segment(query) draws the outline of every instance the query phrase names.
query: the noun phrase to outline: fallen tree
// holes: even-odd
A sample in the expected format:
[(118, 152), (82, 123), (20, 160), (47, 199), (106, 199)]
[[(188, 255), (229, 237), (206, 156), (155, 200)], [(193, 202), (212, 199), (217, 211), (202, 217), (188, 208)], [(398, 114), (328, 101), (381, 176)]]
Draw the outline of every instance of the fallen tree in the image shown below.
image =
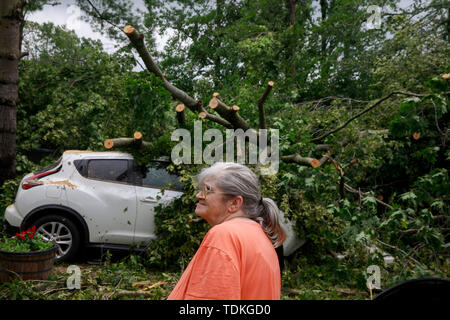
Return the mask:
[[(168, 90), (174, 99), (179, 102), (175, 108), (177, 121), (181, 126), (184, 122), (186, 108), (195, 113), (201, 119), (208, 120), (221, 125), (226, 128), (231, 129), (254, 130), (259, 134), (260, 129), (266, 129), (266, 119), (264, 109), (264, 104), (274, 85), (274, 81), (269, 81), (261, 97), (257, 100), (257, 104), (259, 117), (259, 128), (251, 128), (247, 121), (239, 114), (240, 107), (235, 105), (231, 106), (227, 105), (220, 97), (219, 93), (215, 92), (206, 107), (202, 101), (194, 99), (189, 94), (175, 86), (167, 80), (166, 75), (158, 66), (151, 55), (144, 42), (144, 35), (140, 33), (131, 25), (127, 25), (123, 29), (131, 44), (135, 48), (145, 65), (147, 70), (162, 80), (163, 87)], [(401, 95), (413, 97), (424, 97), (422, 95), (404, 91), (394, 91), (361, 111), (336, 128), (328, 131), (318, 137), (312, 138), (310, 142), (317, 143), (315, 151), (326, 151), (320, 159), (309, 156), (304, 156), (297, 154), (281, 155), (280, 160), (295, 163), (302, 166), (309, 166), (314, 168), (321, 167), (331, 159), (331, 145), (321, 143), (325, 138), (345, 128), (349, 123), (374, 109), (380, 105), (385, 101), (397, 95)], [(151, 145), (151, 142), (139, 142), (139, 139), (133, 138), (118, 138), (105, 140), (105, 147), (109, 148), (116, 147), (130, 146)], [(362, 137), (372, 134), (389, 134), (389, 130), (363, 130), (360, 135)], [(345, 190), (352, 193), (356, 193), (354, 189), (345, 184), (341, 175), (341, 181), (340, 186), (341, 194)], [(353, 141), (346, 140), (339, 143), (340, 147), (342, 147)], [(365, 103), (368, 101), (356, 101), (361, 103)], [(206, 108), (209, 108), (213, 112), (208, 112)], [(389, 208), (389, 204), (381, 203)], [(314, 103), (320, 103), (320, 100)]]

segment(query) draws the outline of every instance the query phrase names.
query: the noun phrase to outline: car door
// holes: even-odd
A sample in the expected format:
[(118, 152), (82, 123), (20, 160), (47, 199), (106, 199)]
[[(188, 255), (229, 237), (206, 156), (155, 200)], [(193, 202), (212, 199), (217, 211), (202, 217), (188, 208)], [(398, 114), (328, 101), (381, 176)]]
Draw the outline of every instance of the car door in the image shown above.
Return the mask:
[(134, 237), (134, 230), (136, 215), (136, 194), (135, 185), (131, 183), (130, 172), (130, 161), (127, 159), (117, 159), (93, 158), (84, 160), (80, 163), (76, 163), (77, 170), (81, 175), (80, 179), (83, 179), (83, 183), (77, 183), (77, 188), (70, 190), (68, 196), (72, 204), (79, 207), (78, 211), (82, 214), (89, 228), (90, 236), (90, 242), (95, 243), (132, 244)]
[(156, 238), (155, 231), (154, 217), (155, 213), (154, 209), (157, 205), (167, 203), (182, 195), (183, 185), (175, 174), (169, 173), (166, 169), (168, 163), (153, 161), (142, 170), (136, 167), (137, 177), (136, 189), (137, 199), (137, 211), (134, 238), (134, 243), (138, 245), (149, 241)]

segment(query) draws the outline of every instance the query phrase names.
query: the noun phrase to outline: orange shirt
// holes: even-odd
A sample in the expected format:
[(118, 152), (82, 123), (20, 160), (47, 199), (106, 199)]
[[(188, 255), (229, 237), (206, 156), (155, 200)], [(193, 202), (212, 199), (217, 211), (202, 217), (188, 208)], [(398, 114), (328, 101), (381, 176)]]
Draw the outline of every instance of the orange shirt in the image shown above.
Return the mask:
[(257, 222), (235, 219), (227, 221), (215, 226), (209, 230), (195, 255), (184, 272), (178, 283), (169, 296), (167, 300), (216, 300), (280, 300), (280, 270), (276, 252), (271, 242)]

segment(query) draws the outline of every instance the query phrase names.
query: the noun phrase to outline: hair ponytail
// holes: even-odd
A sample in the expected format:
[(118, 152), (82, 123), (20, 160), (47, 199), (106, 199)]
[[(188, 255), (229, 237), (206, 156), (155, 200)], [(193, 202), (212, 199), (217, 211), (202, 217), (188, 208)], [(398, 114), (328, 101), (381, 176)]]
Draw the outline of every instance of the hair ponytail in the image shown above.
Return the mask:
[(260, 202), (259, 215), (259, 219), (257, 219), (266, 234), (272, 242), (275, 248), (276, 248), (282, 245), (286, 238), (286, 235), (280, 223), (279, 219), (279, 215), (280, 211), (278, 207), (272, 199), (268, 198), (261, 198)]

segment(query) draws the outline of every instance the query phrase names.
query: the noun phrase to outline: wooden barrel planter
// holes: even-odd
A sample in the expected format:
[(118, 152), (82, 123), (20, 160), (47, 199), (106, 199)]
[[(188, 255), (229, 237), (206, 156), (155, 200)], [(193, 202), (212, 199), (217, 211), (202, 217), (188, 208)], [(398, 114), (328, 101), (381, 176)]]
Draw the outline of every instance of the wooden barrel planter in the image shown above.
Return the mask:
[(14, 279), (25, 280), (47, 280), (52, 271), (56, 255), (57, 246), (55, 246), (50, 249), (43, 251), (38, 251), (21, 253), (2, 251), (0, 249), (0, 282), (6, 282)]

